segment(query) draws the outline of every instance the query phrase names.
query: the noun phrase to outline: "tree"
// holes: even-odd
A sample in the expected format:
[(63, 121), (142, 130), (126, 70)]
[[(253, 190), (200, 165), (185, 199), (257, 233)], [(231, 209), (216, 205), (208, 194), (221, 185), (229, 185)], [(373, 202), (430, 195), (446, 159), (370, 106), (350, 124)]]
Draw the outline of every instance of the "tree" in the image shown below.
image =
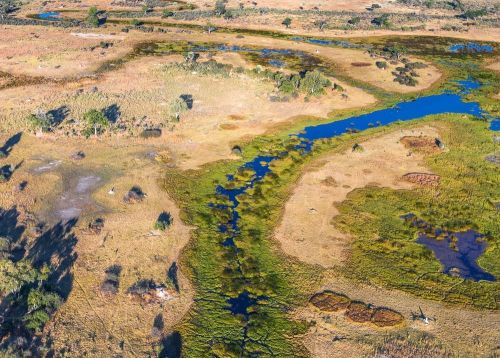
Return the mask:
[(16, 263), (9, 260), (4, 259), (0, 261), (0, 296), (18, 293), (24, 285), (35, 283), (40, 277), (40, 273), (32, 267), (30, 263), (26, 260), (22, 260)]
[(292, 22), (292, 19), (288, 17), (284, 19), (282, 23), (282, 25), (286, 26), (286, 28), (289, 28)]
[(60, 305), (62, 301), (60, 296), (56, 293), (47, 291), (38, 287), (37, 289), (33, 289), (29, 292), (27, 300), (28, 307), (28, 311), (24, 319), (26, 322), (26, 327), (38, 333), (49, 320), (51, 315)]
[(89, 7), (88, 14), (86, 21), (87, 23), (94, 27), (98, 27), (99, 25), (99, 20), (98, 13), (99, 13), (98, 9), (94, 6), (90, 8)]
[(325, 20), (318, 20), (320, 21), (316, 21), (315, 23), (319, 30), (322, 31), (325, 29), (328, 24)]
[(53, 116), (50, 112), (46, 112), (41, 109), (37, 109), (35, 113), (32, 114), (27, 117), (27, 121), (32, 130), (39, 132), (45, 132), (49, 131), (52, 127), (54, 120)]
[(91, 109), (93, 110), (90, 110), (84, 114), (84, 120), (87, 124), (88, 125), (87, 130), (89, 131), (93, 130), (95, 136), (96, 136), (105, 128), (109, 126), (109, 121), (102, 112), (95, 109)]
[(179, 98), (174, 99), (171, 104), (171, 110), (175, 115), (175, 119), (178, 121), (180, 118), (180, 114), (186, 111), (190, 108), (189, 107), (187, 103), (182, 97), (177, 97)]
[(226, 12), (226, 2), (223, 0), (217, 0), (215, 4), (215, 15), (220, 16), (224, 15)]
[(331, 81), (327, 78), (320, 72), (316, 70), (310, 71), (306, 73), (300, 84), (300, 88), (308, 94), (313, 95), (319, 95), (324, 93), (324, 88), (332, 85)]

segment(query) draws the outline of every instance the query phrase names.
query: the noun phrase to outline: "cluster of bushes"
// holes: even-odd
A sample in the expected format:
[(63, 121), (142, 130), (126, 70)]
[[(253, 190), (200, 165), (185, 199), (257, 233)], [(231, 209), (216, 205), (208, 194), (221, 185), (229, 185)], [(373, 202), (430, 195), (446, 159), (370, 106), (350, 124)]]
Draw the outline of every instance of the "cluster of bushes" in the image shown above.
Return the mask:
[(119, 265), (113, 265), (106, 269), (105, 274), (105, 278), (101, 286), (101, 292), (108, 294), (117, 294), (119, 287), (120, 275), (123, 268)]
[[(111, 127), (112, 123), (116, 120), (119, 115), (119, 111), (117, 105), (113, 105), (101, 110), (93, 109), (86, 112), (83, 116), (83, 120), (79, 122), (80, 126), (80, 130), (78, 134), (84, 135), (85, 137), (98, 136), (102, 134)], [(27, 127), (33, 132), (39, 134), (43, 133), (54, 132), (67, 116), (69, 112), (68, 107), (62, 107), (55, 110), (46, 111), (40, 108), (26, 118)], [(77, 124), (75, 120), (71, 120), (72, 124)], [(75, 125), (73, 130), (76, 130)]]
[(410, 86), (414, 86), (418, 84), (418, 82), (414, 77), (419, 77), (415, 69), (419, 69), (427, 67), (424, 63), (416, 62), (412, 63), (408, 62), (403, 66), (405, 67), (400, 66), (395, 69), (396, 70), (391, 73), (395, 76), (394, 81), (404, 85)]
[(316, 70), (312, 71), (308, 71), (301, 73), (288, 75), (278, 71), (274, 72), (268, 69), (262, 70), (258, 68), (253, 71), (258, 74), (274, 81), (278, 90), (284, 94), (297, 95), (301, 92), (309, 96), (318, 96), (325, 93), (325, 88), (332, 87), (332, 82), (320, 72)]

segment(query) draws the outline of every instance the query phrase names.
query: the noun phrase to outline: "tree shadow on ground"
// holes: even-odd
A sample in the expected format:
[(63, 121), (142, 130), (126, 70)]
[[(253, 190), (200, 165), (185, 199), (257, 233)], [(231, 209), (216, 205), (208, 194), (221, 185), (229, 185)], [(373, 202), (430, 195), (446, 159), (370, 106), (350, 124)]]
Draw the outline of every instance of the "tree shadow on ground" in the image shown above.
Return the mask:
[(116, 123), (120, 116), (121, 115), (120, 108), (117, 104), (113, 104), (109, 106), (105, 108), (104, 107), (103, 113), (106, 118), (112, 123)]
[(52, 119), (52, 126), (56, 127), (66, 119), (70, 112), (68, 107), (66, 106), (62, 106), (55, 109), (48, 111), (47, 113)]
[(39, 269), (45, 265), (49, 265), (51, 269), (47, 282), (55, 291), (59, 293), (64, 300), (66, 300), (72, 288), (73, 276), (71, 269), (78, 256), (74, 250), (77, 242), (77, 238), (72, 231), (78, 219), (74, 218), (65, 222), (59, 222), (40, 236), (35, 241), (28, 251), (27, 257), (32, 263), (35, 268)]
[(159, 354), (159, 358), (180, 358), (182, 354), (182, 336), (178, 331), (174, 331), (162, 339), (162, 348)]
[(7, 258), (15, 262), (19, 261), (24, 256), (25, 252), (24, 247), (26, 243), (23, 239), (23, 235), (26, 229), (24, 224), (19, 223), (20, 212), (18, 211), (16, 206), (6, 210), (0, 207), (0, 238), (5, 239), (4, 249), (0, 250), (0, 258), (2, 257)]
[(22, 132), (20, 132), (10, 137), (0, 149), (0, 154), (3, 154), (4, 157), (7, 157), (10, 153), (15, 145), (19, 143), (22, 136)]

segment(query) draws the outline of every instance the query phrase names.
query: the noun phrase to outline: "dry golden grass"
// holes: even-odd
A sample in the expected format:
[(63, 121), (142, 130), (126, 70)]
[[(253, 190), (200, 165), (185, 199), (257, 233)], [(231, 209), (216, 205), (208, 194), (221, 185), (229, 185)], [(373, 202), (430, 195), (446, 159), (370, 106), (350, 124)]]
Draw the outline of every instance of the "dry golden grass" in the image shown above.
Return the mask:
[(293, 191), (292, 195), (286, 204), (281, 222), (276, 231), (275, 236), (284, 252), (308, 263), (327, 267), (343, 264), (349, 253), (351, 238), (334, 227), (330, 222), (338, 213), (337, 205), (346, 199), (349, 192), (370, 185), (386, 187), (397, 189), (410, 188), (412, 184), (402, 180), (402, 176), (409, 172), (429, 172), (422, 165), (422, 156), (418, 154), (408, 155), (409, 151), (399, 140), (404, 136), (424, 134), (433, 138), (439, 135), (434, 128), (426, 126), (404, 131), (398, 130), (372, 138), (360, 143), (363, 151), (354, 151), (350, 149), (343, 153), (324, 156), (311, 164), (310, 170), (305, 172)]
[[(74, 232), (78, 240), (75, 250), (78, 256), (72, 271), (74, 277), (73, 286), (68, 299), (59, 310), (48, 328), (56, 349), (66, 349), (72, 354), (104, 357), (119, 354), (125, 356), (147, 356), (160, 338), (150, 336), (154, 317), (161, 313), (164, 319), (164, 334), (181, 319), (190, 307), (193, 293), (190, 283), (183, 275), (180, 267), (180, 294), (169, 288), (171, 299), (155, 303), (146, 303), (130, 297), (125, 290), (140, 278), (152, 279), (156, 282), (169, 284), (166, 273), (190, 238), (190, 229), (182, 223), (178, 209), (157, 182), (161, 176), (162, 166), (154, 160), (151, 153), (163, 150), (161, 142), (127, 139), (90, 140), (37, 138), (25, 134), (8, 157), (0, 160), (0, 164), (13, 163), (24, 160), (24, 165), (17, 170), (8, 183), (2, 184), (1, 206), (22, 205), (25, 210), (38, 212), (40, 219), (48, 218), (51, 226), (55, 205), (67, 189), (64, 184), (72, 177), (83, 173), (100, 176), (104, 183), (92, 195), (93, 199), (103, 210), (97, 215), (92, 208), (84, 207)], [(114, 264), (122, 266), (119, 291), (115, 296), (101, 294), (100, 289), (106, 268)], [(124, 203), (122, 198), (133, 185), (138, 185), (148, 194), (143, 202), (131, 205)], [(152, 231), (156, 220), (162, 211), (170, 212), (173, 217), (173, 225), (165, 232)], [(105, 222), (102, 232), (97, 235), (90, 234), (87, 229), (89, 222), (98, 216), (103, 218)], [(60, 161), (59, 165), (47, 172), (35, 174), (34, 170), (50, 161)], [(23, 180), (29, 181), (25, 191), (19, 193), (9, 188)], [(74, 162), (69, 156), (81, 149), (86, 155), (84, 159)], [(115, 191), (114, 196), (107, 193), (113, 186)], [(7, 137), (2, 135), (1, 140), (5, 141)]]

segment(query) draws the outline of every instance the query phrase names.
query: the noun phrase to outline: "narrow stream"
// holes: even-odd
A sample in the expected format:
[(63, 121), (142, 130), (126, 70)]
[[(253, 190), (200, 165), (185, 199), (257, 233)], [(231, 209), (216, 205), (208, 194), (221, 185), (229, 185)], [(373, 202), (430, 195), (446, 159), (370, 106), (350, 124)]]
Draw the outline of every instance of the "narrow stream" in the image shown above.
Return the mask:
[[(414, 120), (425, 116), (448, 113), (470, 115), (483, 118), (486, 114), (482, 111), (478, 103), (464, 101), (463, 96), (471, 90), (479, 87), (478, 83), (471, 80), (459, 82), (463, 90), (458, 93), (445, 92), (441, 94), (424, 96), (412, 101), (403, 102), (391, 108), (380, 110), (370, 113), (352, 117), (343, 120), (307, 127), (296, 136), (302, 141), (298, 146), (304, 154), (310, 152), (315, 141), (319, 139), (332, 138), (353, 131), (362, 131), (372, 127), (387, 125), (399, 121), (405, 121)], [(239, 223), (240, 217), (238, 210), (239, 203), (238, 196), (252, 188), (266, 176), (271, 170), (269, 164), (274, 160), (284, 157), (289, 153), (284, 152), (276, 156), (258, 156), (243, 165), (240, 170), (244, 171), (250, 169), (254, 171), (252, 179), (245, 184), (239, 187), (228, 189), (219, 184), (216, 188), (216, 193), (225, 197), (231, 203), (227, 205), (219, 205), (218, 208), (230, 210), (231, 214), (231, 221), (219, 224), (219, 230), (225, 237), (221, 244), (228, 250), (234, 252), (238, 267), (240, 267), (238, 254), (239, 250), (237, 242), (244, 239), (240, 235)], [(267, 299), (266, 297), (253, 297), (244, 290), (238, 295), (227, 300), (228, 305), (226, 308), (234, 314), (243, 317), (244, 327), (243, 327), (241, 347), (244, 351), (248, 338), (248, 328), (251, 317), (249, 309)], [(244, 280), (250, 280), (253, 278), (245, 277), (243, 272), (240, 268), (239, 272)], [(228, 174), (227, 178), (230, 182), (234, 180), (234, 176)]]

